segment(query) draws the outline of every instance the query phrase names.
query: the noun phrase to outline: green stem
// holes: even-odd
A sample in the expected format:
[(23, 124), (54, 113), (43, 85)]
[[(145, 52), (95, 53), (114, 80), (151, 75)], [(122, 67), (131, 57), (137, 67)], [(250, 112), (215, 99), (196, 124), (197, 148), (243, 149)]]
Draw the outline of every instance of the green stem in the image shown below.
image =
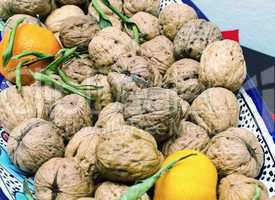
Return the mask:
[(258, 185), (256, 187), (256, 191), (254, 196), (252, 200), (259, 200), (260, 199), (261, 191), (261, 190)]
[(112, 26), (112, 23), (111, 22), (105, 14), (100, 7), (100, 6), (97, 1), (98, 0), (92, 0), (92, 5), (94, 9), (95, 9), (99, 16), (99, 25), (101, 29), (111, 26)]
[(69, 59), (73, 57), (75, 55), (77, 47), (69, 49), (64, 49), (60, 50), (57, 54), (61, 53), (64, 55), (62, 56), (61, 56), (48, 65), (47, 67), (41, 70), (41, 73), (44, 73), (48, 75), (52, 74), (57, 73), (57, 70), (60, 65), (65, 62)]
[(27, 63), (28, 61), (29, 63), (29, 60), (25, 60), (23, 61), (22, 61), (19, 63), (18, 64), (16, 67), (15, 71), (16, 77), (16, 87), (19, 92), (21, 92), (22, 86), (22, 69), (23, 65)]
[(36, 57), (45, 59), (46, 58), (54, 58), (54, 55), (45, 54), (41, 52), (37, 51), (31, 51), (31, 52), (26, 50), (25, 49), (22, 53), (13, 57), (14, 60), (17, 60), (27, 56), (36, 56)]
[(11, 32), (10, 35), (7, 48), (5, 50), (3, 53), (3, 66), (5, 67), (9, 62), (13, 55), (13, 50), (14, 42), (16, 34), (17, 27), (26, 19), (24, 18), (22, 18), (17, 20), (14, 27), (13, 27)]
[(140, 198), (154, 185), (157, 180), (167, 172), (169, 172), (178, 162), (193, 156), (198, 155), (196, 154), (190, 154), (188, 155), (183, 157), (177, 160), (171, 162), (167, 165), (158, 171), (157, 173), (150, 177), (135, 185), (130, 187), (127, 192), (126, 192), (117, 200), (136, 200)]
[(89, 100), (93, 100), (90, 97), (85, 94), (81, 92), (77, 89), (68, 85), (51, 78), (49, 75), (46, 75), (42, 73), (38, 72), (31, 72), (34, 79), (39, 81), (47, 85), (51, 86), (53, 85), (61, 88), (68, 92), (76, 94), (85, 98)]
[(28, 182), (26, 178), (23, 183), (23, 191), (25, 195), (25, 196), (27, 199), (28, 200), (34, 200), (34, 198), (28, 186)]

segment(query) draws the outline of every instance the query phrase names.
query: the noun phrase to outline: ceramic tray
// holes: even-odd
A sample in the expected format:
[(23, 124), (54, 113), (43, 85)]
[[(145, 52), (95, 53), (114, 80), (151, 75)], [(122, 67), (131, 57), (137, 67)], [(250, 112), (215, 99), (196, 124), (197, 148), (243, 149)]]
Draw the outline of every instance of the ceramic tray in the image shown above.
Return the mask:
[[(257, 137), (264, 151), (265, 156), (264, 165), (258, 178), (261, 181), (266, 185), (271, 195), (275, 195), (275, 137), (274, 124), (263, 102), (258, 94), (257, 90), (254, 86), (252, 81), (247, 78), (247, 81), (237, 94), (238, 101), (240, 109), (240, 113), (238, 127), (246, 128), (252, 131)], [(27, 200), (23, 193), (23, 181), (29, 178), (29, 188), (33, 191), (33, 183), (31, 177), (25, 177), (21, 171), (12, 164), (7, 153), (6, 146), (9, 134), (0, 128), (0, 200)], [(200, 18), (207, 19), (201, 10), (190, 0), (183, 0), (183, 2), (193, 7), (197, 12)], [(161, 9), (171, 3), (182, 3), (182, 0), (161, 0)], [(0, 92), (9, 86), (9, 83), (0, 76)]]

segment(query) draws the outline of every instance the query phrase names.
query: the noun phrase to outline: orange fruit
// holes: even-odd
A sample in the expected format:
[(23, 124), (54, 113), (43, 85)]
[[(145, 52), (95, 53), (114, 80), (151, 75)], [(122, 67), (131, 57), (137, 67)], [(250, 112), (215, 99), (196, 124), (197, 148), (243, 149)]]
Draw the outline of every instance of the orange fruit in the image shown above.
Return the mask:
[(218, 178), (217, 171), (213, 163), (203, 154), (193, 150), (183, 150), (175, 153), (170, 156), (164, 161), (163, 166), (165, 166), (172, 161), (177, 160), (185, 156), (192, 154), (198, 154), (178, 162), (170, 171), (166, 173), (158, 180), (156, 184), (155, 191), (154, 200), (216, 200), (216, 190), (217, 182)]
[[(21, 24), (17, 29), (14, 42), (13, 51), (13, 56), (21, 54), (24, 50), (31, 51), (38, 51), (47, 54), (55, 54), (61, 48), (59, 43), (53, 33), (46, 29), (34, 24)], [(18, 60), (10, 60), (7, 66), (3, 67), (3, 53), (7, 47), (9, 39), (10, 34), (9, 32), (4, 35), (3, 39), (0, 44), (0, 73), (8, 80), (12, 82), (16, 81), (15, 69), (18, 63), (23, 60), (35, 58), (35, 56), (29, 56), (22, 58)], [(29, 85), (34, 81), (31, 75), (28, 71), (25, 66), (22, 70), (22, 85)], [(32, 71), (38, 71), (47, 66), (51, 61), (49, 60), (44, 60), (33, 64), (29, 66)]]

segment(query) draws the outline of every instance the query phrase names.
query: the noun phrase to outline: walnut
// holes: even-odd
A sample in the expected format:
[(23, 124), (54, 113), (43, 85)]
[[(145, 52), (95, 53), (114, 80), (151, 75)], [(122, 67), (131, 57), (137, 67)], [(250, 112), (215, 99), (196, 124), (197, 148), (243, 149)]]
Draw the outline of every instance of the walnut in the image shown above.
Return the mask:
[(125, 102), (124, 111), (124, 116), (127, 123), (131, 125), (142, 129), (152, 134), (158, 142), (164, 141), (175, 134), (181, 119), (187, 111), (188, 107), (186, 106), (188, 103), (184, 103), (182, 99), (177, 95), (177, 93), (171, 90), (159, 88), (150, 88), (146, 89), (138, 90), (129, 95)]
[(176, 136), (175, 136), (166, 142), (163, 147), (163, 151), (164, 155), (168, 156), (176, 152), (181, 150), (190, 149), (198, 151), (203, 151), (207, 145), (209, 141), (209, 137), (206, 131), (202, 128), (190, 122), (182, 120), (179, 127), (179, 130)]
[(220, 133), (214, 137), (212, 139), (208, 145), (206, 152), (206, 154), (213, 162), (217, 168), (221, 177), (232, 173), (236, 173), (245, 175), (253, 178), (258, 176), (263, 164), (264, 155), (261, 146), (258, 141), (256, 137), (249, 130), (242, 128), (230, 128), (225, 131)]
[(177, 58), (181, 58), (190, 57), (199, 60), (203, 51), (207, 46), (215, 41), (221, 40), (222, 38), (221, 32), (217, 26), (211, 22), (201, 19), (197, 19), (195, 20), (191, 20), (181, 27), (176, 36), (174, 40), (175, 55)]
[(205, 86), (199, 81), (198, 77), (198, 75), (200, 64), (200, 63), (194, 60), (190, 59), (183, 59), (174, 63), (167, 71), (164, 77), (162, 86), (165, 88), (175, 90), (181, 98), (189, 102), (192, 102), (203, 90), (204, 92)]
[(77, 200), (82, 197), (88, 197), (92, 195), (94, 188), (93, 183), (89, 176), (86, 176), (76, 159), (70, 158), (53, 158), (42, 165), (37, 172), (34, 179), (34, 184), (36, 197), (40, 200), (58, 199), (61, 200)]
[(92, 118), (91, 110), (88, 103), (85, 98), (82, 97), (75, 94), (70, 94), (72, 95), (68, 95), (63, 98), (59, 100), (52, 106), (51, 111), (49, 114), (49, 118), (56, 126), (62, 130), (64, 130), (62, 134), (65, 140), (68, 141), (72, 138), (74, 134), (84, 127), (91, 126), (92, 122), (91, 116)]
[(14, 164), (29, 175), (33, 175), (43, 163), (54, 157), (59, 157), (63, 156), (64, 152), (64, 147), (63, 138), (59, 134), (59, 130), (51, 123), (42, 119), (36, 118), (32, 118), (21, 123), (17, 126), (11, 131), (9, 140), (7, 145), (10, 157)]
[(200, 81), (208, 87), (224, 87), (230, 90), (235, 91), (240, 89), (246, 77), (247, 72), (246, 65), (242, 50), (240, 46), (237, 42), (230, 40), (224, 40), (222, 41), (218, 41), (211, 44), (204, 50), (201, 59), (201, 63), (199, 73), (199, 77)]
[(77, 47), (79, 51), (84, 51), (88, 49), (88, 46), (90, 42), (95, 35), (100, 29), (97, 23), (96, 19), (90, 16), (73, 16), (68, 18), (62, 23), (62, 27), (60, 33), (60, 39), (64, 47), (68, 48)]
[(152, 136), (148, 133), (142, 130), (129, 126), (122, 126), (117, 129), (110, 132), (104, 134), (100, 136), (98, 144), (96, 150), (96, 155), (97, 161), (96, 165), (98, 169), (102, 176), (109, 180), (123, 182), (133, 182), (138, 180), (142, 180), (154, 174), (160, 167), (162, 160), (162, 154), (158, 151), (156, 142)]
[(213, 136), (220, 132), (225, 130), (230, 127), (236, 126), (238, 121), (239, 115), (239, 109), (236, 97), (232, 92), (226, 89), (222, 88), (211, 88), (206, 90), (197, 97), (193, 102), (191, 106), (190, 116), (192, 121), (202, 127), (208, 132), (210, 136)]
[(220, 184), (219, 187), (219, 200), (252, 200), (256, 192), (256, 190), (257, 186), (261, 190), (259, 199), (257, 200), (267, 200), (268, 196), (268, 192), (264, 184), (261, 182), (255, 179), (246, 177), (247, 176), (236, 174), (232, 174), (222, 179)]
[(131, 17), (136, 13), (141, 11), (148, 12), (156, 16), (158, 16), (159, 11), (160, 1), (158, 0), (124, 0), (123, 9), (124, 13), (128, 16)]
[(167, 37), (171, 40), (175, 40), (174, 39), (177, 33), (183, 25), (184, 25), (191, 20), (196, 19), (197, 19), (197, 15), (194, 9), (191, 7), (185, 4), (171, 4), (167, 6), (160, 12), (159, 18), (159, 22), (161, 29), (161, 33)]
[(158, 36), (153, 39), (146, 42), (141, 45), (141, 55), (146, 57), (150, 59), (155, 67), (159, 70), (161, 74), (165, 74), (166, 70), (173, 64), (174, 60), (174, 51), (173, 44), (169, 39), (164, 36)]

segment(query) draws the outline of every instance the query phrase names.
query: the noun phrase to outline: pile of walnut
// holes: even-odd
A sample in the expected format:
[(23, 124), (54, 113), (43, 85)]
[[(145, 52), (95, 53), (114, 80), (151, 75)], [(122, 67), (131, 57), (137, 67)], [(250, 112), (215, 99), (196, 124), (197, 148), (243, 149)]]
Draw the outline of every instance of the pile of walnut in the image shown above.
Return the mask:
[[(168, 6), (159, 13), (159, 0), (110, 0), (111, 4), (124, 13), (137, 24), (143, 36), (141, 44), (136, 43), (122, 25), (120, 19), (101, 3), (102, 10), (111, 19), (113, 26), (100, 30), (98, 24), (99, 16), (91, 4), (85, 0), (22, 0), (12, 1), (4, 0), (1, 9), (2, 15), (9, 5), (16, 14), (9, 18), (5, 31), (8, 31), (19, 17), (26, 16), (25, 23), (40, 23), (33, 17), (37, 14), (45, 18), (45, 27), (54, 32), (64, 47), (77, 47), (83, 54), (64, 64), (63, 69), (71, 79), (77, 83), (85, 85), (90, 84), (102, 87), (96, 91), (86, 91), (95, 100), (92, 105), (82, 97), (73, 94), (67, 95), (56, 89), (37, 83), (30, 86), (24, 86), (20, 95), (15, 88), (11, 87), (0, 93), (0, 123), (10, 134), (8, 148), (11, 159), (17, 167), (29, 175), (35, 175), (35, 192), (39, 200), (57, 199), (64, 200), (92, 199), (99, 200), (115, 200), (135, 182), (149, 177), (159, 170), (163, 159), (176, 151), (186, 149), (194, 149), (205, 153), (217, 167), (220, 177), (219, 200), (251, 200), (257, 186), (262, 190), (260, 200), (268, 199), (268, 193), (264, 185), (254, 179), (259, 173), (263, 164), (263, 151), (255, 136), (248, 130), (236, 127), (239, 115), (239, 109), (234, 92), (239, 90), (246, 77), (246, 65), (240, 45), (234, 41), (223, 40), (219, 28), (214, 24), (198, 18), (196, 13), (190, 6), (174, 4)], [(146, 200), (150, 197), (146, 195), (142, 199)]]

